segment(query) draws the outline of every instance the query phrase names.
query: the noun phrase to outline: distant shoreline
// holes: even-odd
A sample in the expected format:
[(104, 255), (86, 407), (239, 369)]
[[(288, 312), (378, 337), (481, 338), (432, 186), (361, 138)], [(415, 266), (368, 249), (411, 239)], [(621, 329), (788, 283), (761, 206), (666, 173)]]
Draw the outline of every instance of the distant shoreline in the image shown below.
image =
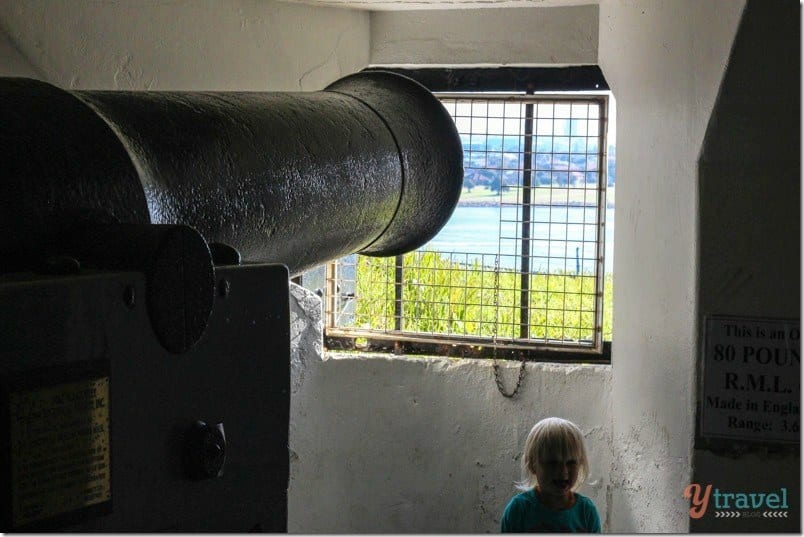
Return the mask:
[[(492, 201), (488, 200), (480, 200), (475, 199), (471, 200), (460, 201), (457, 206), (460, 207), (499, 207), (500, 203), (499, 200)], [(597, 204), (588, 204), (578, 201), (570, 201), (562, 203), (532, 203), (531, 206), (538, 207), (548, 207), (552, 206), (563, 207), (587, 207), (596, 208)], [(607, 202), (606, 209), (614, 209), (615, 205)]]

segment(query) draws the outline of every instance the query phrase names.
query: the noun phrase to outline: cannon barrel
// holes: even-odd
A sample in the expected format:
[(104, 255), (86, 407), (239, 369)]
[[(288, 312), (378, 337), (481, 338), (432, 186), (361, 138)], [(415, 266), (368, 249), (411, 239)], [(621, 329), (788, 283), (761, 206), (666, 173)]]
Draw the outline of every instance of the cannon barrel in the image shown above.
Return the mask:
[[(345, 76), (318, 93), (66, 91), (40, 81), (0, 77), (0, 241), (0, 273), (27, 271), (56, 260), (56, 269), (138, 270), (146, 274), (150, 320), (163, 345), (173, 352), (185, 352), (201, 337), (210, 313), (215, 292), (214, 265), (245, 263), (277, 263), (287, 265), (291, 276), (347, 254), (394, 255), (413, 250), (431, 239), (448, 220), (459, 198), (463, 176), (461, 143), (453, 122), (439, 101), (419, 83), (397, 74), (375, 71)], [(60, 269), (58, 259), (69, 261)]]
[(0, 78), (0, 359), (0, 531), (105, 531), (287, 531), (288, 456), (291, 395), (291, 301), (288, 277), (345, 254), (396, 255), (419, 247), (439, 231), (456, 206), (462, 183), (462, 151), (455, 125), (439, 101), (418, 83), (393, 73), (371, 72), (346, 76), (319, 93), (66, 91), (34, 79)]
[(363, 72), (340, 79), (322, 91), (305, 93), (65, 91), (39, 81), (9, 78), (0, 80), (0, 161), (4, 195), (0, 204), (0, 248), (6, 265), (37, 257), (73, 221), (186, 225), (198, 231), (208, 243), (223, 243), (237, 250), (245, 262), (283, 263), (293, 275), (354, 251), (370, 255), (394, 255), (415, 249), (433, 237), (450, 217), (459, 196), (462, 182), (462, 153), (458, 134), (447, 112), (434, 96), (416, 82), (391, 72)]

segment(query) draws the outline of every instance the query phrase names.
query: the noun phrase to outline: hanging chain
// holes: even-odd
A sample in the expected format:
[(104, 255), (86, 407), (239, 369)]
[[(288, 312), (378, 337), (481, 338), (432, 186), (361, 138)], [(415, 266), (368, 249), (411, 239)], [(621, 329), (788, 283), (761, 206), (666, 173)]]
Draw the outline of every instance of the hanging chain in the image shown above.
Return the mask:
[(499, 392), (506, 398), (513, 398), (518, 392), (525, 374), (525, 362), (524, 353), (522, 353), (522, 360), (520, 365), (518, 377), (516, 385), (512, 392), (507, 392), (503, 386), (497, 361), (499, 310), (499, 298), (500, 292), (499, 288), (500, 268), (500, 254), (495, 255), (494, 276), (494, 301), (495, 321), (493, 325), (493, 356), (492, 354), (494, 378)]

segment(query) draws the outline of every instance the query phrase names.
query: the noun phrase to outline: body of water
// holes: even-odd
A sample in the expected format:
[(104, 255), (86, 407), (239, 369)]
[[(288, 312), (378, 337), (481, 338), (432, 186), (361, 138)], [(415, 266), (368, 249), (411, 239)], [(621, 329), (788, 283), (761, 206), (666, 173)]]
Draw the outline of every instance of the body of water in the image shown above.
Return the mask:
[[(455, 262), (471, 263), (476, 260), (483, 265), (492, 266), (499, 248), (501, 268), (520, 268), (520, 258), (522, 251), (521, 208), (513, 206), (458, 206), (449, 222), (424, 248), (446, 253), (457, 253), (452, 257)], [(535, 206), (531, 208), (530, 271), (553, 272), (557, 271), (593, 273), (596, 254), (596, 209), (591, 206)], [(612, 273), (613, 258), (614, 209), (606, 209), (605, 224), (605, 273)], [(503, 237), (498, 246), (497, 236)]]

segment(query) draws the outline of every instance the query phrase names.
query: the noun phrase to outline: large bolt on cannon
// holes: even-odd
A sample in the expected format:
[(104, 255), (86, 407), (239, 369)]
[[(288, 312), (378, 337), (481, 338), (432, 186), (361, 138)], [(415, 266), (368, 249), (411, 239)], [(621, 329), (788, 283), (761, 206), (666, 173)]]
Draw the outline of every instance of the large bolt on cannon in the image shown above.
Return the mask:
[(462, 183), (462, 149), (454, 123), (436, 98), (418, 83), (399, 75), (378, 71), (354, 74), (338, 80), (323, 91), (307, 93), (66, 91), (36, 80), (0, 78), (0, 185), (5, 193), (0, 199), (0, 272), (15, 272), (55, 263), (105, 270), (139, 270), (146, 273), (148, 312), (161, 343), (172, 352), (184, 352), (201, 337), (213, 305), (215, 264), (246, 263), (284, 263), (292, 275), (347, 254), (394, 255), (414, 249), (431, 239), (447, 221), (457, 203)]

